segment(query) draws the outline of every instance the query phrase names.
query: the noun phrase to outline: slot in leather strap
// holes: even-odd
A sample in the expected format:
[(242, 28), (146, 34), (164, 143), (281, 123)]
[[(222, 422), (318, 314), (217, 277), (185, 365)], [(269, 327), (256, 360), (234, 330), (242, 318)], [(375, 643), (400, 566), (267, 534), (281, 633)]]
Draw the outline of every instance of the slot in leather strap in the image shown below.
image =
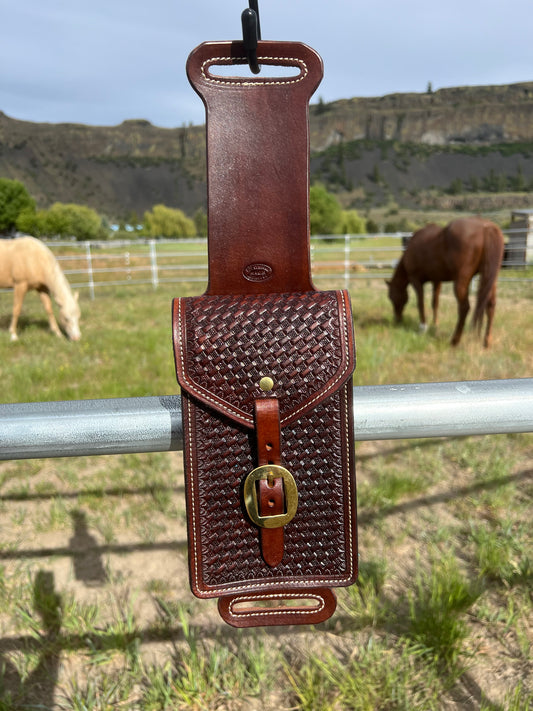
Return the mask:
[[(238, 65), (247, 63), (243, 42), (204, 42), (192, 52), (187, 63), (187, 74), (192, 85), (206, 106), (208, 204), (208, 251), (209, 281), (206, 294), (281, 293), (313, 290), (310, 271), (309, 242), (309, 151), (308, 103), (323, 76), (322, 60), (315, 51), (301, 43), (260, 41), (257, 49), (258, 61), (263, 67), (261, 75), (256, 77), (229, 77), (216, 74), (216, 65)], [(269, 65), (294, 67), (294, 75), (287, 77), (268, 77)]]
[[(280, 589), (276, 593), (254, 594), (249, 595), (243, 594), (221, 597), (218, 601), (219, 614), (230, 625), (241, 628), (260, 626), (266, 626), (300, 624), (317, 624), (326, 620), (336, 611), (336, 596), (333, 590), (329, 588), (309, 588), (303, 591), (286, 590)], [(293, 603), (300, 600), (311, 602), (312, 604), (288, 606), (281, 604), (283, 600)], [(259, 606), (270, 602), (275, 603), (271, 606)]]
[[(258, 465), (281, 464), (281, 457), (279, 405), (276, 397), (255, 400), (255, 415)], [(258, 482), (258, 506), (260, 516), (283, 514), (285, 509), (285, 502), (283, 480), (279, 477), (270, 482), (264, 478)], [(283, 527), (270, 529), (260, 528), (261, 549), (264, 560), (271, 567), (277, 566), (283, 558), (284, 542)]]

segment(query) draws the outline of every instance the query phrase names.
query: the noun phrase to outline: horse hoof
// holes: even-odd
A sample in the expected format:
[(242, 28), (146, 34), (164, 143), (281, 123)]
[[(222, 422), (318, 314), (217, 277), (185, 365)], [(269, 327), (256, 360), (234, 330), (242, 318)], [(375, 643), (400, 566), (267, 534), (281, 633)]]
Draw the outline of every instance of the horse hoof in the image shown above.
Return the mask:
[(11, 342), (13, 342), (18, 341), (18, 337), (17, 334), (13, 333), (11, 333), (10, 338)]
[(420, 323), (419, 326), (419, 333), (423, 334), (427, 332), (428, 328), (427, 324), (423, 323)]

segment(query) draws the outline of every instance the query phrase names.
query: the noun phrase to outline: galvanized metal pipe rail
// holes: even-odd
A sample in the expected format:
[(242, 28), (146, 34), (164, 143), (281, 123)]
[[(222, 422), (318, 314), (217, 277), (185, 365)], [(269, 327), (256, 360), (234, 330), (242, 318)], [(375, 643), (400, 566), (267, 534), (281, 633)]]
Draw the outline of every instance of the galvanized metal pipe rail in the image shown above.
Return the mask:
[[(180, 450), (183, 446), (180, 396), (162, 396), (0, 405), (0, 460), (65, 457)], [(533, 378), (522, 379), (429, 383), (356, 387), (354, 393), (355, 441), (421, 438), (533, 432)]]

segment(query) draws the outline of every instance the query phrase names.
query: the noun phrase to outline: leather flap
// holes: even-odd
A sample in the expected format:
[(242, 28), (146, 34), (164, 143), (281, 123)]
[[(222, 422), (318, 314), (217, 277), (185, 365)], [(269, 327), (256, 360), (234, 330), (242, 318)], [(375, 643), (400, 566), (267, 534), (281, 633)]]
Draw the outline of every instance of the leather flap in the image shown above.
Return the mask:
[[(355, 351), (350, 303), (347, 291), (315, 291), (310, 292), (283, 294), (202, 296), (175, 299), (173, 303), (173, 338), (177, 379), (182, 389), (195, 398), (233, 420), (248, 427), (254, 427), (254, 402), (257, 398), (277, 396), (279, 402), (281, 427), (295, 421), (342, 386), (352, 375), (355, 365)], [(271, 390), (264, 391), (259, 384), (263, 378), (269, 378), (274, 382)]]

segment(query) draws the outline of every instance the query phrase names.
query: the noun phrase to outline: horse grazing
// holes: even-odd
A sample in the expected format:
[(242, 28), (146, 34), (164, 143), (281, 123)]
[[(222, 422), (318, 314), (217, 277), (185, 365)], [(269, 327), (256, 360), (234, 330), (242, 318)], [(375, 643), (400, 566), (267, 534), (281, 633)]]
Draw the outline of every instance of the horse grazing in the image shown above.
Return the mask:
[(483, 346), (488, 347), (491, 341), (491, 334), (496, 302), (496, 284), (504, 249), (504, 239), (500, 228), (490, 221), (476, 217), (453, 220), (444, 229), (432, 223), (414, 233), (388, 284), (388, 295), (393, 305), (396, 323), (401, 321), (403, 310), (408, 299), (407, 288), (410, 283), (414, 289), (417, 297), (421, 331), (426, 329), (423, 286), (428, 281), (433, 283), (433, 322), (436, 326), (441, 282), (452, 281), (458, 305), (458, 319), (450, 344), (455, 345), (459, 343), (470, 307), (468, 294), (470, 282), (475, 274), (480, 275), (476, 304), (473, 317), (473, 325), (480, 333), (484, 312), (488, 316)]
[(62, 333), (54, 316), (50, 294), (52, 294), (59, 307), (59, 320), (67, 335), (72, 340), (79, 340), (81, 336), (79, 325), (80, 311), (78, 303), (78, 294), (73, 295), (67, 280), (52, 252), (39, 240), (29, 236), (25, 236), (10, 240), (0, 240), (0, 288), (13, 288), (14, 292), (12, 318), (9, 330), (12, 342), (18, 340), (16, 329), (25, 295), (30, 290), (37, 290), (49, 319), (50, 328), (56, 335), (62, 337)]

